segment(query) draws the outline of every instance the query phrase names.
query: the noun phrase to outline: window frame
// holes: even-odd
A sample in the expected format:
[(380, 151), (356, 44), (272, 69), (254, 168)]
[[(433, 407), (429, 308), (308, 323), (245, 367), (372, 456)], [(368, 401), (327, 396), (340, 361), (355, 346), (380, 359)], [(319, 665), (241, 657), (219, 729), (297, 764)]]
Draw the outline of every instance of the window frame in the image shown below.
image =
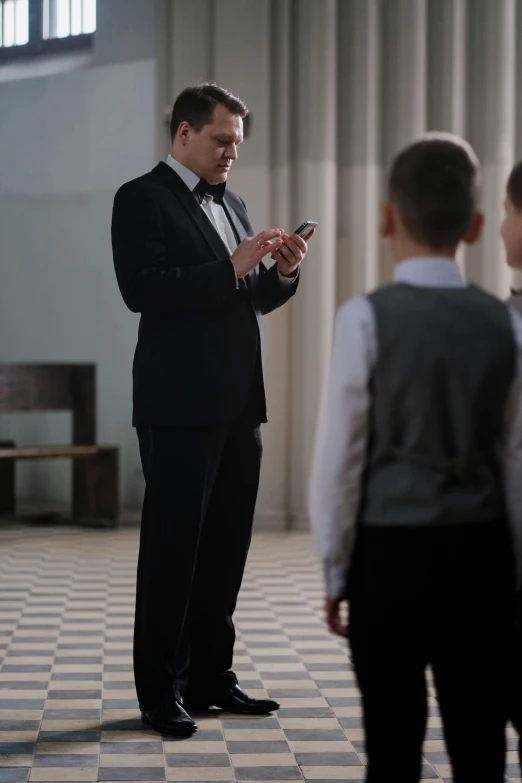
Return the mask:
[(76, 35), (71, 34), (62, 38), (52, 38), (44, 39), (43, 34), (43, 22), (44, 0), (29, 0), (29, 39), (26, 44), (7, 46), (0, 46), (0, 64), (25, 59), (30, 59), (44, 55), (75, 52), (88, 50), (92, 48), (95, 33), (84, 33)]

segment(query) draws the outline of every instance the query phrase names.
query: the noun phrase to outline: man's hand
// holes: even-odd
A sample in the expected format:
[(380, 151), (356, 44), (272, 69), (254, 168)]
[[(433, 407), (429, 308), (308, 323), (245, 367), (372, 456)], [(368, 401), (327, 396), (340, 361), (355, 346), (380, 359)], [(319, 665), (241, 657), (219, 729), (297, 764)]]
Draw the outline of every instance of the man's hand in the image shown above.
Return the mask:
[(273, 229), (262, 232), (253, 238), (245, 238), (238, 246), (231, 258), (238, 279), (243, 278), (251, 272), (260, 262), (267, 255), (274, 252), (274, 248), (281, 247), (283, 231), (280, 229)]
[(315, 228), (307, 235), (306, 240), (295, 234), (283, 234), (282, 237), (283, 242), (278, 251), (273, 253), (272, 257), (277, 263), (279, 272), (283, 275), (291, 275), (298, 267), (304, 258), (308, 250), (307, 241), (315, 234)]
[(329, 631), (334, 634), (346, 639), (348, 632), (348, 626), (342, 623), (341, 614), (341, 609), (345, 599), (341, 598), (331, 598), (327, 596), (324, 603), (326, 624)]

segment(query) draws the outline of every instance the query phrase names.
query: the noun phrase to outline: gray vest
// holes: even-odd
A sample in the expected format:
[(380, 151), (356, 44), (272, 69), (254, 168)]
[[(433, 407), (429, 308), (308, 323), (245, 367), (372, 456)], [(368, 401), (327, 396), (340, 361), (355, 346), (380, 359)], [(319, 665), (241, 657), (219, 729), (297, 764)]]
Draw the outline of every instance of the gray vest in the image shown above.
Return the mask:
[(516, 348), (508, 311), (505, 305), (474, 286), (462, 288), (425, 288), (396, 284), (379, 289), (368, 297), (377, 319), (378, 356), (371, 378), (371, 406), (368, 450), (360, 509), (360, 523), (367, 525), (423, 526), (484, 522), (504, 517), (505, 508), (498, 449), (502, 444), (507, 397), (516, 372)]

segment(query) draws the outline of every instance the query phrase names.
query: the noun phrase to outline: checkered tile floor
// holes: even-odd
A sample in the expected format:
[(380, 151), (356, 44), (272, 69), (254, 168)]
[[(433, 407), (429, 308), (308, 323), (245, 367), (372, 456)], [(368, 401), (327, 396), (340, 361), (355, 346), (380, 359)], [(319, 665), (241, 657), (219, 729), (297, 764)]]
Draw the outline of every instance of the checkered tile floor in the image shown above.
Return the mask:
[[(238, 631), (235, 666), (242, 685), (253, 695), (268, 695), (281, 701), (282, 709), (274, 717), (250, 718), (213, 714), (198, 719), (200, 730), (191, 740), (167, 741), (141, 726), (133, 684), (131, 656), (135, 571), (138, 530), (86, 531), (63, 527), (37, 528), (19, 526), (0, 530), (0, 782), (39, 781), (209, 781), (364, 781), (364, 760), (360, 700), (343, 643), (328, 636), (321, 621), (322, 586), (310, 539), (306, 534), (256, 535), (236, 616)], [(431, 780), (451, 779), (435, 700), (431, 698), (423, 778)], [(514, 733), (510, 730), (509, 774), (518, 779)], [(390, 780), (400, 780), (400, 770), (390, 758)], [(393, 726), (393, 707), (390, 703), (390, 722)]]

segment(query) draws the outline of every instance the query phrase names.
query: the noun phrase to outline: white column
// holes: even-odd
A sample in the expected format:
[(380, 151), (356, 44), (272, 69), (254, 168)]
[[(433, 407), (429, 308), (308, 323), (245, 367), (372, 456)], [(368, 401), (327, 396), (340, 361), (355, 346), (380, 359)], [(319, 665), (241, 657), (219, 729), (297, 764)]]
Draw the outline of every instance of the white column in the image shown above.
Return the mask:
[[(295, 229), (292, 204), (292, 71), (293, 55), (292, 0), (271, 0), (270, 11), (270, 84), (271, 98), (269, 123), (271, 178), (269, 213), (271, 226), (280, 226), (290, 231)], [(282, 527), (288, 528), (290, 524), (291, 495), (290, 486), (292, 472), (291, 453), (292, 421), (291, 376), (291, 343), (292, 303), (276, 311), (268, 320), (267, 342), (271, 347), (269, 372), (266, 378), (267, 391), (270, 404), (266, 443), (270, 443), (273, 450), (270, 470), (272, 474), (271, 487), (277, 486), (277, 493), (273, 499), (272, 508), (281, 508)], [(263, 477), (268, 475), (269, 470), (266, 459)]]
[[(465, 137), (467, 88), (466, 78), (467, 66), (466, 58), (467, 46), (466, 14), (467, 10), (467, 0), (428, 0), (428, 73), (427, 77), (428, 107), (428, 130), (443, 130)], [(467, 253), (464, 245), (459, 252), (458, 260), (464, 275), (467, 267)]]
[(170, 149), (170, 137), (168, 127), (168, 121), (171, 109), (170, 78), (171, 35), (170, 24), (172, 5), (171, 0), (155, 0), (156, 43), (157, 47), (156, 74), (156, 115), (157, 125), (156, 148), (156, 157), (161, 160), (165, 159)]
[(381, 18), (383, 42), (383, 56), (382, 60), (383, 74), (383, 150), (385, 162), (389, 163), (401, 147), (407, 144), (426, 129), (427, 117), (427, 102), (426, 87), (427, 65), (426, 45), (427, 35), (427, 0), (385, 0), (381, 4)]
[(170, 89), (173, 100), (189, 84), (214, 78), (214, 0), (170, 0), (171, 4), (170, 23)]
[[(400, 149), (413, 141), (427, 129), (427, 53), (426, 49), (427, 33), (427, 0), (381, 0), (382, 60), (382, 159), (384, 164), (383, 193), (387, 191), (387, 176), (389, 165)], [(392, 278), (393, 266), (385, 245), (381, 244), (382, 263), (380, 273), (381, 281), (387, 281)]]
[(460, 135), (465, 134), (466, 95), (466, 0), (428, 0), (428, 71), (427, 75), (428, 89), (428, 129), (433, 130), (443, 130)]
[(310, 244), (310, 251), (303, 268), (300, 286), (292, 308), (291, 341), (291, 381), (289, 414), (291, 418), (290, 481), (291, 518), (294, 526), (307, 525), (307, 487), (320, 392), (330, 358), (332, 328), (336, 306), (337, 214), (336, 136), (337, 112), (337, 0), (299, 0), (293, 21), (295, 45), (293, 103), (295, 165), (292, 192), (293, 220), (297, 223), (309, 219), (319, 221), (319, 231)]
[(468, 113), (468, 135), (482, 162), (483, 172), (482, 202), (486, 217), (486, 225), (481, 245), (469, 252), (468, 273), (470, 278), (480, 283), (488, 290), (501, 296), (507, 296), (511, 275), (504, 262), (504, 254), (499, 234), (499, 227), (503, 214), (502, 206), (506, 180), (514, 159), (515, 145), (515, 96), (516, 49), (515, 0), (473, 0), (468, 9), (469, 48)]
[[(516, 0), (516, 20), (515, 25), (516, 47), (515, 55), (516, 59), (515, 68), (516, 72), (515, 77), (515, 85), (518, 95), (518, 91), (522, 86), (522, 0)], [(515, 153), (515, 159), (518, 161), (522, 159), (522, 101), (517, 100), (515, 108), (516, 116)]]
[(338, 184), (338, 280), (337, 300), (339, 304), (351, 297), (376, 287), (380, 278), (379, 208), (382, 168), (380, 163), (381, 105), (380, 76), (380, 49), (379, 0), (350, 0), (339, 5), (339, 21), (340, 49), (339, 53)]

